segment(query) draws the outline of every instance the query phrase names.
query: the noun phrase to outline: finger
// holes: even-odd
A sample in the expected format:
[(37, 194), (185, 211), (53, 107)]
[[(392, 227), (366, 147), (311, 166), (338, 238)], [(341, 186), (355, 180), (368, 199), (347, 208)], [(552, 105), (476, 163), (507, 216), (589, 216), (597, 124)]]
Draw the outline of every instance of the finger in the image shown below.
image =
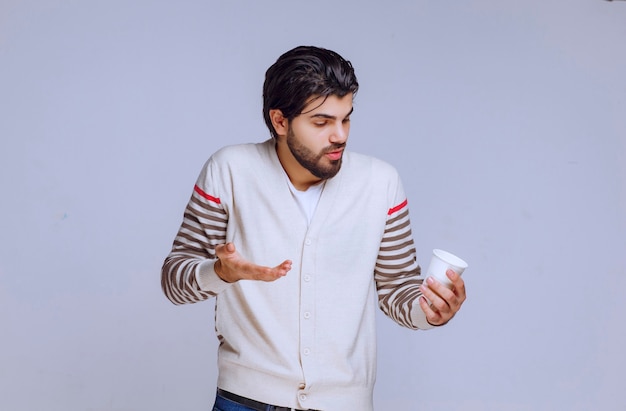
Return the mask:
[(279, 265), (273, 268), (271, 274), (271, 279), (269, 280), (274, 280), (284, 276), (290, 271), (292, 266), (292, 262), (290, 260), (286, 260)]
[(290, 271), (292, 267), (292, 261), (290, 260), (285, 260), (285, 261), (280, 264), (280, 265), (276, 267), (279, 271), (283, 273), (283, 275)]
[(434, 299), (439, 299), (440, 297), (430, 288), (426, 282), (424, 282), (420, 287), (420, 292), (421, 290), (423, 296), (428, 300), (429, 304), (430, 305)]
[(429, 288), (436, 294), (441, 297), (441, 300), (434, 300), (434, 304), (435, 310), (439, 312), (442, 318), (446, 322), (453, 318), (459, 310), (465, 299), (465, 289), (463, 281), (458, 274), (454, 273), (454, 275), (449, 276), (454, 282), (451, 288), (440, 283), (438, 285), (436, 281), (428, 281)]
[(445, 285), (433, 277), (427, 277), (425, 287), (433, 293), (437, 295), (441, 300), (446, 301), (450, 300), (451, 298), (455, 296), (453, 291)]
[(453, 313), (457, 311), (459, 306), (458, 299), (455, 293), (446, 286), (432, 277), (429, 277), (426, 282), (425, 289), (423, 292), (430, 301), (435, 310), (445, 316), (448, 313)]
[(457, 280), (457, 279), (461, 277), (454, 271), (455, 270), (449, 269), (446, 272), (446, 276), (453, 282)]
[(234, 254), (236, 250), (234, 244), (231, 242), (228, 243), (219, 245), (216, 248), (216, 254), (218, 250), (219, 250), (223, 256)]
[(277, 266), (273, 267), (266, 267), (253, 264), (250, 263), (247, 267), (247, 271), (249, 275), (252, 279), (263, 281), (274, 281), (284, 276), (291, 270), (292, 264), (291, 260), (286, 260)]
[(466, 290), (465, 286), (464, 281), (461, 276), (451, 270), (448, 270), (453, 274), (449, 274), (448, 277), (452, 282), (453, 285), (452, 288), (453, 291), (461, 303), (466, 299)]
[(232, 243), (227, 243), (225, 244), (221, 244), (216, 246), (215, 249), (215, 254), (217, 258), (221, 258), (222, 259), (227, 258), (235, 254), (236, 250), (234, 244)]
[(226, 248), (226, 244), (220, 244), (215, 247), (215, 253), (218, 258), (225, 255), (227, 251)]
[(427, 322), (432, 325), (439, 325), (443, 323), (441, 314), (434, 310), (433, 307), (425, 297), (421, 296), (419, 299), (419, 303), (421, 308), (425, 315)]
[(425, 313), (428, 320), (431, 324), (437, 324), (438, 320), (441, 315), (441, 308), (447, 306), (440, 296), (435, 293), (426, 285), (422, 285), (422, 296), (420, 299), (420, 304), (422, 308)]

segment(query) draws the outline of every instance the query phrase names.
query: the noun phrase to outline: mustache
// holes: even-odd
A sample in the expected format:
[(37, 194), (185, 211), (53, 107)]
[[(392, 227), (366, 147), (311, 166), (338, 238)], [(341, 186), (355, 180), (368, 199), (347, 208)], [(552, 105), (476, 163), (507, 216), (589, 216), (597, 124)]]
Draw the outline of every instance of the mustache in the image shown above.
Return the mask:
[(330, 146), (326, 147), (323, 151), (324, 154), (342, 149), (346, 147), (346, 143), (345, 142), (343, 143), (334, 143)]

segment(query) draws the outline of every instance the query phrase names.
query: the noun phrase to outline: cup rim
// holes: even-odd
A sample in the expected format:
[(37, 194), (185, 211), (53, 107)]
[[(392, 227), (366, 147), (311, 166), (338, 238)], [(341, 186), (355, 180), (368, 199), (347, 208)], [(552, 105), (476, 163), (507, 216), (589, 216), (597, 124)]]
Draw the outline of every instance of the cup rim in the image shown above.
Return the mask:
[(433, 254), (439, 258), (447, 263), (463, 269), (467, 269), (468, 265), (464, 260), (457, 256), (447, 251), (440, 249), (433, 249)]

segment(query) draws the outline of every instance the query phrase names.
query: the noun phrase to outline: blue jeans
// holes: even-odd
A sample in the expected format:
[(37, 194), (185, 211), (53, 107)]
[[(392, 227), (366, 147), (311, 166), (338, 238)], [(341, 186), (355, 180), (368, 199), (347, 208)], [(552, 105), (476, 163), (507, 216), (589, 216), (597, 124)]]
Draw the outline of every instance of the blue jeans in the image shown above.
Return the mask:
[(251, 408), (244, 406), (232, 401), (217, 395), (215, 403), (212, 411), (256, 411)]

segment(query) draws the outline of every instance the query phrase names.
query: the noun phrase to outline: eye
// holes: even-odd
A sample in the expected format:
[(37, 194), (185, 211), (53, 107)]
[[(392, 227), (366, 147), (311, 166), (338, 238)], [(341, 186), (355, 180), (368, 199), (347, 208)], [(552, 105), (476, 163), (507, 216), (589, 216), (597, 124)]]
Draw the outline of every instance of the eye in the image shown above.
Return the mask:
[(350, 122), (350, 118), (345, 118), (342, 122), (342, 123), (346, 124)]
[(315, 126), (322, 127), (326, 126), (329, 123), (326, 121), (315, 121), (314, 124)]

